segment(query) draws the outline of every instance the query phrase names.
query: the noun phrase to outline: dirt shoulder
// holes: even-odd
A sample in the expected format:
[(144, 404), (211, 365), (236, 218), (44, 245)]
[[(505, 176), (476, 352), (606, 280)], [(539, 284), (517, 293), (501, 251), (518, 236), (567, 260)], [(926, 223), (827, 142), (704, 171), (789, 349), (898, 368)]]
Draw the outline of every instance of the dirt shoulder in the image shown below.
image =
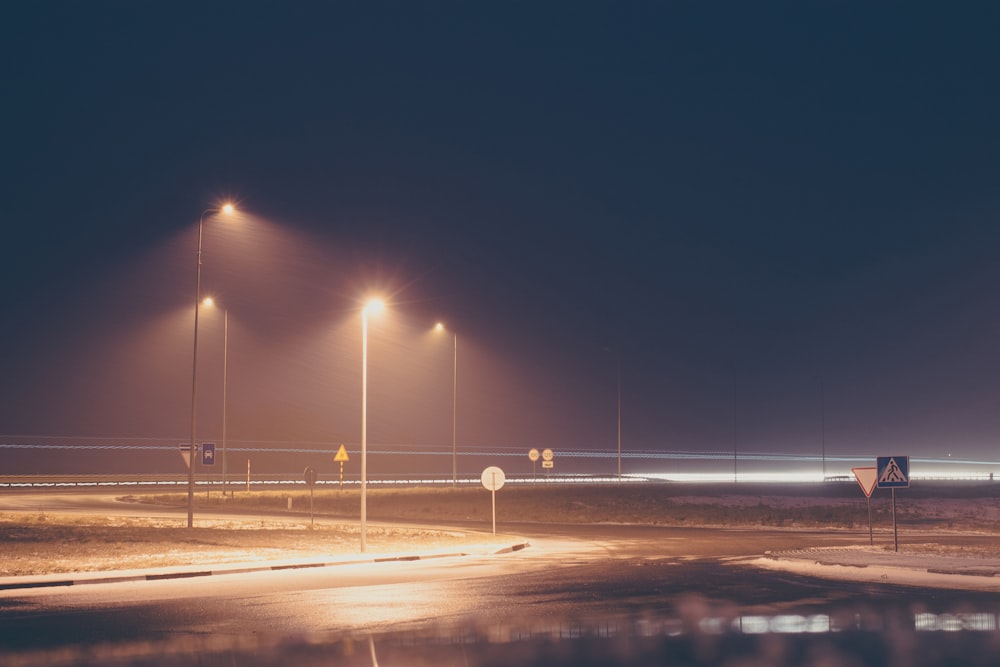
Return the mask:
[[(231, 498), (197, 496), (195, 528), (186, 528), (185, 494), (136, 494), (117, 497), (123, 512), (92, 513), (40, 508), (18, 511), (0, 511), (0, 542), (3, 546), (0, 577), (313, 557), (359, 553), (358, 492), (324, 490), (313, 493), (311, 518), (309, 491), (239, 493)], [(772, 526), (847, 529), (867, 528), (867, 507), (855, 488), (824, 495), (754, 495), (754, 487), (739, 487), (739, 493), (709, 493), (702, 487), (686, 495), (664, 485), (620, 486), (563, 485), (506, 489), (497, 494), (498, 514), (523, 520), (572, 523), (637, 523), (685, 526)], [(488, 493), (480, 488), (438, 489), (376, 489), (368, 493), (367, 551), (375, 554), (458, 548), (489, 535), (491, 505)], [(925, 497), (909, 500), (898, 510), (902, 521), (934, 529), (983, 531), (991, 526), (990, 514), (1000, 511), (1000, 504), (991, 491), (976, 498)], [(433, 525), (465, 521), (484, 528), (463, 530), (388, 524), (398, 520)], [(891, 526), (883, 502), (873, 512), (876, 527)]]

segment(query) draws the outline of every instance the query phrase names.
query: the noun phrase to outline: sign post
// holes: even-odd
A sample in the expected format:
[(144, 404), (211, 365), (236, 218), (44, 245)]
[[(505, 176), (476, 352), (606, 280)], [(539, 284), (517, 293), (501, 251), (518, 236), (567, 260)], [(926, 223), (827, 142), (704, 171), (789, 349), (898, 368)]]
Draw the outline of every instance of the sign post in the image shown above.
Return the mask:
[(339, 449), (334, 458), (335, 462), (339, 462), (340, 470), (339, 485), (341, 492), (343, 488), (343, 470), (344, 462), (349, 461), (349, 457), (344, 444), (341, 444)]
[(505, 480), (505, 474), (503, 470), (496, 466), (490, 466), (483, 470), (481, 477), (481, 481), (484, 487), (491, 492), (492, 500), (492, 534), (496, 536), (495, 492), (504, 486)]
[(894, 541), (894, 549), (898, 553), (898, 535), (896, 517), (895, 488), (907, 488), (909, 484), (909, 465), (908, 456), (887, 456), (877, 457), (877, 488), (891, 488), (892, 496), (892, 514)]
[(316, 469), (310, 466), (305, 468), (303, 475), (304, 475), (304, 479), (309, 488), (310, 500), (310, 526), (314, 526), (313, 499), (313, 490), (317, 480), (317, 474)]
[(536, 464), (540, 457), (539, 449), (535, 448), (531, 448), (529, 452), (528, 456), (532, 463), (532, 479), (534, 484), (535, 480)]
[(876, 485), (878, 478), (877, 467), (858, 467), (851, 470), (866, 496), (867, 503), (870, 545), (873, 545), (872, 512), (871, 509), (871, 495)]
[(542, 460), (543, 458), (542, 466), (546, 471), (546, 475), (548, 474), (548, 470), (552, 469), (554, 466), (554, 454), (552, 450), (547, 448), (542, 451)]
[[(201, 462), (202, 466), (215, 466), (215, 443), (211, 442), (205, 442), (200, 444), (202, 457), (201, 458)], [(207, 475), (206, 498), (210, 497), (211, 483), (211, 476)]]

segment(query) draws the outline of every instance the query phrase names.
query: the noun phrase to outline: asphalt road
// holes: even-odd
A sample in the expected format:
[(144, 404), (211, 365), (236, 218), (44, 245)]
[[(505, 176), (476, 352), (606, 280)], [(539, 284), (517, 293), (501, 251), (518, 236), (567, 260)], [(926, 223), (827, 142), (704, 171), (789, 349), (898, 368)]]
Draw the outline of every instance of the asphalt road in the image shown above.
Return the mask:
[(153, 646), (159, 654), (188, 651), (192, 645), (235, 648), (267, 638), (270, 646), (305, 637), (335, 642), (359, 632), (388, 637), (405, 633), (441, 637), (464, 636), (487, 628), (506, 637), (529, 637), (553, 627), (574, 626), (582, 633), (613, 624), (616, 633), (632, 631), (636, 618), (669, 619), (688, 628), (716, 618), (729, 625), (745, 616), (817, 618), (858, 629), (910, 622), (915, 611), (939, 613), (1000, 611), (1000, 595), (827, 581), (753, 568), (746, 563), (767, 549), (784, 549), (858, 542), (858, 535), (790, 530), (730, 530), (629, 526), (590, 527), (534, 524), (506, 525), (507, 530), (528, 536), (533, 546), (523, 551), (501, 555), (365, 564), (160, 581), (129, 582), (0, 593), (0, 647), (9, 654), (69, 650), (91, 655), (96, 647)]
[[(1000, 660), (997, 634), (1000, 594), (832, 581), (755, 568), (750, 562), (765, 552), (863, 543), (868, 534), (784, 529), (714, 529), (613, 525), (591, 526), (504, 522), (502, 531), (527, 537), (532, 546), (522, 551), (500, 555), (341, 565), (330, 567), (0, 592), (0, 664), (16, 658), (20, 665), (156, 664), (247, 665), (377, 664), (411, 664), (723, 664), (732, 655), (760, 657), (742, 664), (812, 664), (810, 650), (845, 659), (825, 664), (997, 664)], [(46, 500), (91, 512), (102, 501), (85, 497)], [(951, 534), (948, 542), (969, 545), (994, 541), (994, 537)], [(914, 633), (918, 618), (959, 632)], [(785, 662), (774, 657), (775, 641), (783, 647)], [(916, 542), (934, 540), (933, 535), (907, 535)], [(567, 650), (553, 653), (553, 640)]]

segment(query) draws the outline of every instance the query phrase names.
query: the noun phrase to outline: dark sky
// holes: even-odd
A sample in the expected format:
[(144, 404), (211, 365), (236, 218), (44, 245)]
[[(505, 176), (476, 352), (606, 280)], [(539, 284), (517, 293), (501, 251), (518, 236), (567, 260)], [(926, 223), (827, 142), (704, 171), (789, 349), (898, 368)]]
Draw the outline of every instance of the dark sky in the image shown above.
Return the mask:
[[(205, 239), (204, 292), (220, 294), (231, 313), (231, 436), (246, 441), (318, 442), (359, 440), (359, 303), (369, 291), (391, 296), (388, 318), (372, 325), (370, 436), (375, 442), (435, 446), (450, 444), (450, 351), (423, 334), (443, 317), (460, 343), (459, 441), (469, 445), (609, 449), (616, 446), (617, 368), (622, 363), (623, 447), (642, 450), (791, 452), (995, 458), (1000, 429), (1000, 234), (999, 11), (992, 3), (706, 2), (602, 3), (148, 3), (144, 2), (35, 2), (6, 10), (0, 29), (3, 134), (0, 212), (5, 237), (0, 290), (0, 435), (187, 438), (195, 235), (200, 212), (231, 196), (246, 214), (233, 228), (209, 219)], [(218, 378), (219, 321), (204, 314), (203, 378)], [(204, 430), (216, 430), (218, 407), (205, 397)], [(219, 388), (206, 379), (202, 394), (217, 398)]]

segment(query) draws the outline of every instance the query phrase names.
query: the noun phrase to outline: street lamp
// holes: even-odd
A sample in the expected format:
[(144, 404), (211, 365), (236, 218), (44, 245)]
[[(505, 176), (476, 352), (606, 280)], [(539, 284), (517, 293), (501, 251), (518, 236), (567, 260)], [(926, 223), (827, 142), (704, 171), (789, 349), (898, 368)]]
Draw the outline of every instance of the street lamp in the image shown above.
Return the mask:
[(204, 221), (207, 215), (223, 213), (229, 216), (236, 211), (232, 203), (227, 203), (218, 208), (211, 208), (204, 210), (199, 219), (197, 249), (195, 298), (194, 303), (194, 324), (192, 373), (190, 442), (188, 474), (187, 519), (187, 528), (193, 528), (194, 480), (196, 437), (196, 401), (197, 379), (198, 324), (201, 296), (200, 292), (201, 282), (202, 248)]
[[(457, 427), (457, 334), (453, 334), (453, 407), (452, 422), (453, 467), (453, 488), (457, 487), (457, 447), (456, 443)], [(445, 332), (446, 330), (442, 322), (438, 322), (435, 327), (435, 331), (440, 332)]]
[[(227, 411), (228, 357), (228, 308), (222, 307), (224, 318), (224, 338), (223, 361), (223, 399), (222, 422), (222, 473), (223, 497), (227, 497), (227, 459), (226, 455), (227, 441)], [(208, 297), (203, 300), (202, 304), (209, 307), (216, 306), (212, 297)]]
[(376, 314), (384, 310), (384, 302), (379, 299), (370, 299), (362, 309), (362, 414), (361, 437), (361, 508), (360, 521), (361, 525), (360, 548), (361, 553), (366, 553), (367, 475), (367, 346), (368, 318), (369, 313)]
[(617, 473), (618, 483), (621, 484), (622, 466), (621, 437), (621, 419), (622, 397), (622, 383), (621, 360), (621, 354), (611, 348), (605, 347), (605, 351), (612, 353), (616, 355), (617, 372)]
[(618, 388), (617, 405), (617, 440), (618, 470), (617, 468), (618, 483), (621, 484), (622, 468), (621, 435), (622, 382), (621, 369), (621, 362), (619, 358), (618, 364), (617, 381)]

